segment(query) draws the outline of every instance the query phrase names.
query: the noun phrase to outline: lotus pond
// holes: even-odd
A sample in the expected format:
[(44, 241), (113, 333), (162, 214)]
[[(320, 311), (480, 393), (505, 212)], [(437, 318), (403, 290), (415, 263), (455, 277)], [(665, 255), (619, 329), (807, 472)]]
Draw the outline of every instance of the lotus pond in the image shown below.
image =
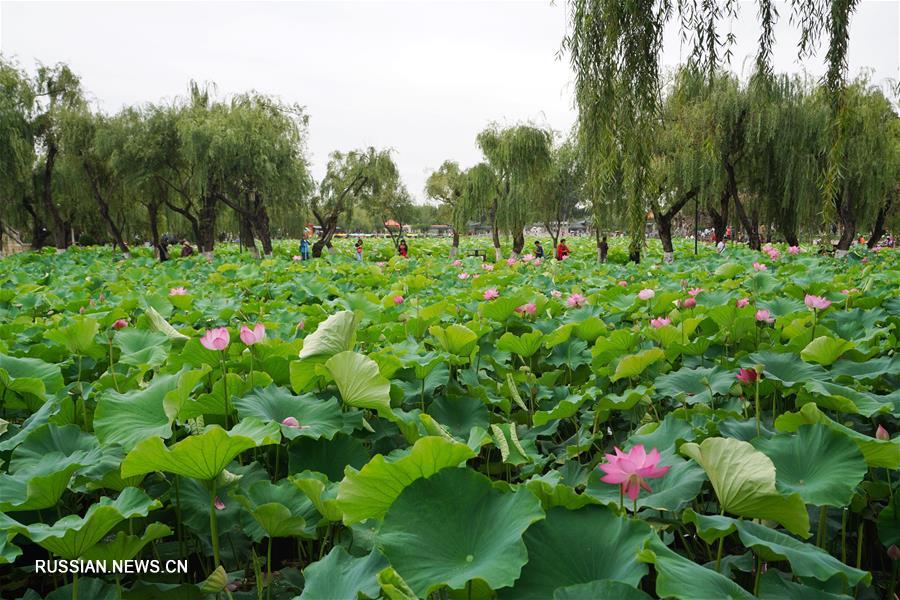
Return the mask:
[[(695, 258), (684, 241), (673, 265), (661, 264), (659, 252), (640, 265), (624, 264), (624, 249), (612, 244), (611, 264), (595, 265), (591, 240), (575, 240), (571, 259), (489, 264), (468, 256), (451, 264), (446, 241), (415, 240), (410, 259), (392, 258), (388, 242), (368, 241), (366, 262), (353, 261), (347, 240), (330, 259), (294, 262), (295, 244), (282, 243), (273, 257), (258, 261), (226, 245), (210, 261), (201, 256), (158, 264), (146, 253), (125, 260), (99, 248), (19, 255), (0, 261), (0, 584), (2, 598), (389, 598), (518, 599), (667, 598), (893, 598), (900, 544), (900, 517), (894, 495), (900, 462), (900, 356), (900, 260), (896, 251), (855, 251), (844, 261), (780, 247), (762, 253), (730, 247), (722, 257), (706, 247)], [(188, 573), (98, 574), (35, 573), (36, 560), (187, 560)]]

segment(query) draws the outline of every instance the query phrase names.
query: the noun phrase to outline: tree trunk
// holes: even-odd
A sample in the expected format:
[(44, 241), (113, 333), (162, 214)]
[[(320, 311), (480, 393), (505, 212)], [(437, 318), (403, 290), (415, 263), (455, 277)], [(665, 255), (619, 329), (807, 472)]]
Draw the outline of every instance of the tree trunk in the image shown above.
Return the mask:
[(242, 213), (237, 213), (239, 224), (239, 233), (242, 244), (250, 250), (251, 254), (254, 258), (260, 258), (260, 253), (255, 241), (252, 224), (249, 217)]
[(523, 249), (525, 244), (525, 239), (523, 230), (517, 230), (513, 235), (513, 242), (512, 251), (514, 257), (518, 257), (521, 253)]
[(338, 216), (337, 214), (329, 214), (327, 218), (319, 221), (321, 226), (320, 236), (312, 246), (312, 256), (315, 258), (321, 258), (323, 247), (327, 246), (331, 249), (331, 239), (336, 231)]
[(888, 213), (891, 207), (892, 201), (889, 199), (881, 206), (877, 214), (870, 237), (867, 243), (868, 248), (874, 248), (882, 238), (885, 232), (884, 224)]
[(658, 232), (664, 253), (670, 255), (674, 252), (674, 249), (672, 239), (672, 217), (667, 214), (656, 215), (656, 223)]
[(785, 240), (789, 246), (799, 246), (799, 240), (796, 231), (785, 231)]
[(756, 250), (761, 250), (761, 243), (759, 234), (758, 213), (758, 208), (755, 206), (749, 218), (740, 200), (733, 166), (727, 162), (725, 166), (728, 177), (728, 190), (735, 204), (736, 213), (748, 235), (748, 244), (751, 249)]
[(161, 245), (158, 224), (159, 202), (152, 201), (147, 206), (149, 224), (152, 242), (155, 249), (158, 259), (162, 262), (168, 259), (168, 254), (165, 248)]
[(53, 227), (52, 233), (56, 247), (60, 249), (65, 249), (68, 245), (68, 241), (66, 233), (66, 225), (52, 199), (52, 175), (58, 150), (57, 146), (53, 143), (48, 143), (48, 151), (43, 174), (43, 194), (42, 196), (44, 208), (51, 219)]
[(719, 202), (720, 206), (718, 210), (714, 207), (710, 205), (709, 210), (717, 242), (723, 240), (727, 231), (728, 221), (729, 204), (731, 193), (730, 187), (726, 187), (723, 191)]
[(455, 259), (458, 253), (458, 249), (460, 240), (460, 236), (458, 231), (453, 227), (452, 233), (453, 239), (450, 251), (450, 260)]
[(841, 225), (841, 234), (836, 248), (843, 256), (848, 251), (854, 240), (856, 235), (856, 216), (854, 210), (854, 204), (852, 195), (845, 189), (841, 196), (838, 207), (838, 214)]
[(109, 213), (109, 206), (102, 194), (95, 176), (90, 167), (84, 162), (85, 172), (90, 183), (92, 191), (95, 201), (98, 205), (100, 214), (107, 223), (112, 234), (114, 241), (127, 257), (130, 253), (129, 249), (123, 238), (121, 231)]
[(32, 237), (31, 241), (32, 249), (39, 249), (43, 247), (47, 236), (47, 231), (42, 220), (34, 207), (31, 197), (26, 195), (22, 199), (23, 208), (28, 212), (32, 219)]
[(203, 194), (201, 201), (198, 223), (198, 245), (200, 252), (206, 253), (210, 253), (214, 250), (215, 240), (217, 214), (216, 207), (216, 198), (214, 194), (210, 192)]
[(266, 207), (259, 193), (255, 192), (253, 195), (254, 216), (253, 225), (260, 239), (264, 255), (271, 255), (273, 250), (270, 231), (270, 222)]
[(492, 240), (495, 251), (495, 261), (499, 263), (502, 259), (502, 253), (500, 245), (499, 232), (496, 221), (497, 201), (496, 198), (492, 203), (489, 210), (489, 218), (491, 226)]

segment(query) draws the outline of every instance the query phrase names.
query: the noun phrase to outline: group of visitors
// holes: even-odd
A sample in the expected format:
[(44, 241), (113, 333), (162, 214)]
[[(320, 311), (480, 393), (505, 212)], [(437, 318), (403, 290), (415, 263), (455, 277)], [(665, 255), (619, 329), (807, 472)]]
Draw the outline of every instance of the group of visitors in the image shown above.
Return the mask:
[[(178, 240), (166, 233), (160, 239), (159, 245), (160, 261), (168, 260), (169, 256), (169, 246), (172, 245), (178, 244)], [(186, 239), (182, 239), (180, 242), (180, 256), (183, 258), (191, 256), (194, 254), (194, 249), (190, 242)]]

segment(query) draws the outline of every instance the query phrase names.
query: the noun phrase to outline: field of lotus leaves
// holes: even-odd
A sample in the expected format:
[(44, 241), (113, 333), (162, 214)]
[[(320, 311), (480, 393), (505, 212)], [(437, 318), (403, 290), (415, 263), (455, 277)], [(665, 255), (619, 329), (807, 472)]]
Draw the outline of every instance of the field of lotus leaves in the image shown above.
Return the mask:
[[(641, 265), (625, 264), (625, 248), (613, 243), (610, 265), (596, 265), (591, 240), (576, 240), (566, 261), (523, 259), (492, 264), (465, 255), (485, 240), (466, 239), (458, 262), (448, 260), (448, 241), (414, 240), (409, 260), (393, 256), (388, 241), (368, 241), (365, 262), (352, 261), (350, 240), (341, 240), (330, 259), (294, 261), (295, 244), (282, 242), (272, 257), (257, 261), (227, 245), (214, 254), (158, 263), (145, 250), (126, 260), (98, 248), (22, 254), (0, 261), (0, 593), (5, 598), (205, 598), (586, 600), (596, 598), (893, 598), (898, 571), (900, 520), (894, 495), (900, 464), (900, 355), (900, 254), (859, 248), (842, 261), (803, 249), (769, 248), (763, 253), (730, 246), (723, 256), (682, 241), (670, 266), (652, 252)], [(36, 573), (36, 560), (188, 560), (188, 573), (100, 574)]]

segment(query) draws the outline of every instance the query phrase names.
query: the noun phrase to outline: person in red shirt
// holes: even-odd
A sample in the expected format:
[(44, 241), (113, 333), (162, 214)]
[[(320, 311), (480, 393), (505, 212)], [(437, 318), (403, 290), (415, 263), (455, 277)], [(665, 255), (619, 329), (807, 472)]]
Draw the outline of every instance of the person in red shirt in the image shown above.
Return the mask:
[(557, 260), (563, 260), (570, 255), (570, 251), (568, 247), (567, 247), (565, 239), (561, 239), (557, 247), (556, 252), (556, 256)]
[(408, 247), (405, 239), (401, 239), (401, 240), (398, 246), (398, 251), (399, 255), (403, 257), (408, 258)]

